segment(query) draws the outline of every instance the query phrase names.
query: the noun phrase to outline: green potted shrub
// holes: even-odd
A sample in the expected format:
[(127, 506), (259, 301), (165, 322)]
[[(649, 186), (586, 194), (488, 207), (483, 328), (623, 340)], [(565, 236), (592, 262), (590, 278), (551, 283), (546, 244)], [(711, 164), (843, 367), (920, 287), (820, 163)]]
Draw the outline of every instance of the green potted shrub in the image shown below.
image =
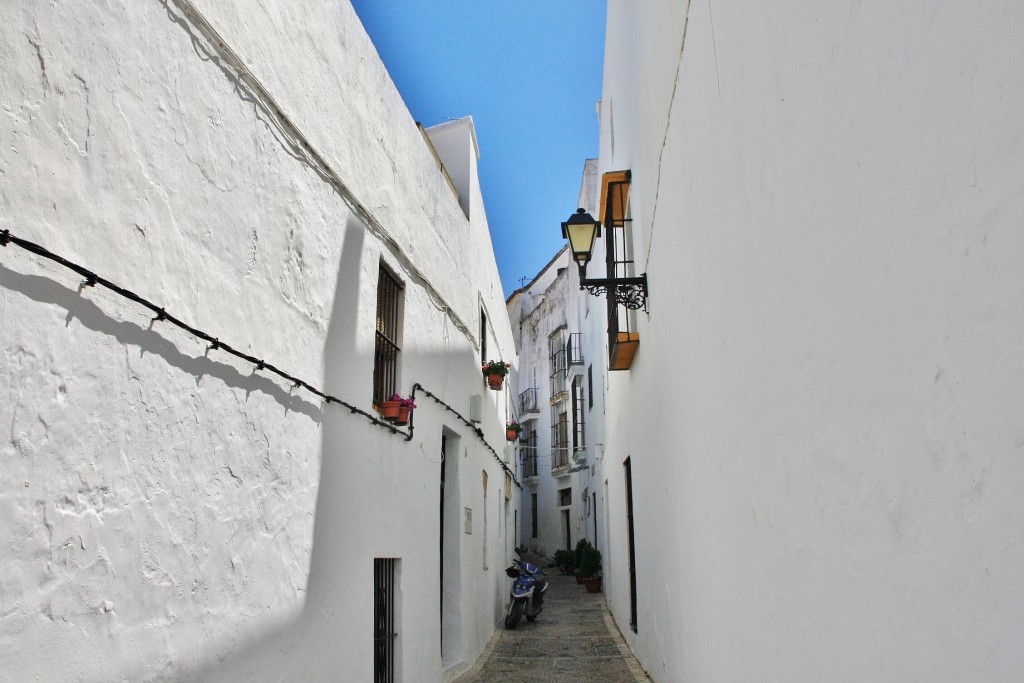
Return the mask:
[(575, 550), (573, 554), (573, 559), (576, 570), (575, 574), (578, 585), (583, 583), (581, 572), (579, 571), (582, 565), (583, 559), (587, 549), (592, 548), (592, 546), (587, 539), (583, 538), (577, 542)]
[(565, 574), (570, 574), (574, 572), (573, 553), (563, 549), (555, 551), (553, 558), (553, 562), (560, 571)]
[(600, 551), (592, 547), (584, 549), (581, 560), (580, 573), (583, 578), (583, 582), (589, 593), (597, 593), (601, 591), (601, 584), (602, 580), (601, 571), (601, 562), (602, 560)]

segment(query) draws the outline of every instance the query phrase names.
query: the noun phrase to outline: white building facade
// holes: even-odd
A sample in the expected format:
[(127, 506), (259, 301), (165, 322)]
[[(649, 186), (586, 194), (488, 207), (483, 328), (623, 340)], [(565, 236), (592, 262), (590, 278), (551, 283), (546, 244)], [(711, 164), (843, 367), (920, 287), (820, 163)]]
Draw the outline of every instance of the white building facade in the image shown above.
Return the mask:
[[(0, 235), (0, 418), (9, 436), (0, 440), (0, 669), (3, 680), (372, 680), (381, 666), (402, 682), (450, 680), (476, 660), (503, 615), (519, 496), (502, 432), (514, 397), (485, 388), (478, 365), (482, 352), (516, 361), (476, 174), (477, 145), (470, 118), (424, 131), (412, 120), (349, 3), (306, 0), (276, 7), (249, 1), (172, 0), (161, 2), (58, 5), (20, 1), (4, 9), (0, 30), (5, 115), (0, 122)], [(382, 422), (378, 409), (392, 391), (416, 399), (410, 426)], [(45, 256), (51, 251), (82, 267), (78, 272)]]
[[(634, 2), (609, 0), (599, 173), (628, 180), (629, 202), (620, 209), (637, 274), (648, 273), (650, 311), (636, 316), (630, 369), (608, 374), (604, 461), (610, 531), (604, 583), (612, 613), (634, 652), (655, 681), (1015, 681), (1023, 678), (1024, 472), (1021, 461), (1024, 438), (1024, 268), (1024, 191), (1024, 77), (1009, 65), (1024, 62), (1024, 7), (1008, 2), (900, 4)], [(590, 275), (603, 275), (599, 253)]]
[[(604, 391), (607, 375), (605, 354), (603, 302), (580, 292), (578, 272), (568, 249), (562, 249), (529, 284), (514, 293), (506, 302), (519, 356), (519, 365), (515, 374), (517, 399), (515, 409), (523, 428), (519, 442), (520, 473), (523, 484), (519, 533), (525, 547), (550, 558), (559, 549), (573, 550), (580, 539), (586, 539), (600, 550), (605, 546), (605, 531), (603, 519), (604, 499), (601, 475), (605, 410)], [(579, 200), (580, 207), (596, 210), (597, 160), (586, 161)]]

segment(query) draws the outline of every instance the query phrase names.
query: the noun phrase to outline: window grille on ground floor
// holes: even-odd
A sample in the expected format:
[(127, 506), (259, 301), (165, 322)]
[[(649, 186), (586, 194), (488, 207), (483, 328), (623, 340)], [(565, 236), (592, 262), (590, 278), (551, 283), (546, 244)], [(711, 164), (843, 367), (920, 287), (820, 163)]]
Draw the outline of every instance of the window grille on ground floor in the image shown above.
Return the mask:
[(392, 558), (374, 558), (374, 683), (395, 683), (395, 642), (397, 637), (395, 621), (395, 573), (397, 560)]

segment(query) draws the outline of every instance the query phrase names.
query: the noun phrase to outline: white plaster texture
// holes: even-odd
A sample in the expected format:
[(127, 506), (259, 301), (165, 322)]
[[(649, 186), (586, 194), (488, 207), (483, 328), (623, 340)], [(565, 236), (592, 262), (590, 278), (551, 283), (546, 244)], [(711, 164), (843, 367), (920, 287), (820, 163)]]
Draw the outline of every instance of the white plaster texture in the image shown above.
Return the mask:
[[(105, 289), (80, 288), (78, 276), (10, 245), (0, 251), (0, 421), (7, 436), (0, 440), (0, 664), (2, 680), (369, 680), (373, 673), (373, 557), (400, 557), (399, 665), (404, 682), (442, 679), (438, 618), (438, 486), (442, 427), (462, 436), (460, 497), (483, 521), (481, 473), (488, 472), (488, 558), (483, 557), (483, 532), (466, 537), (445, 566), (462, 577), (453, 627), (462, 632), (456, 661), (474, 662), (501, 617), (515, 501), (505, 504), (503, 470), (473, 432), (420, 393), (412, 441), (405, 440), (213, 349)], [(370, 411), (378, 268), (383, 261), (405, 284), (399, 387), (407, 395), (417, 381), (466, 415), (472, 394), (487, 393), (480, 427), (489, 443), (502, 444), (507, 393), (484, 392), (477, 362), (479, 310), (489, 310), (489, 347), (514, 360), (511, 332), (497, 313), (504, 304), (478, 189), (471, 194), (473, 220), (467, 220), (348, 2), (149, 2), (66, 5), (14, 2), (1, 9), (0, 228), (39, 243), (156, 302), (186, 322), (364, 409)], [(229, 54), (236, 55), (270, 100), (238, 76)], [(199, 26), (205, 17), (224, 43), (216, 44)]]
[[(1021, 268), (1024, 159), (1024, 75), (1010, 66), (1024, 61), (1023, 6), (1009, 2), (902, 4), (632, 2), (610, 0), (608, 14), (599, 170), (632, 169), (631, 209), (639, 271), (649, 273), (650, 314), (639, 318), (641, 344), (630, 371), (609, 375), (606, 463), (611, 529), (605, 576), (610, 608), (633, 650), (655, 681), (1017, 681), (1024, 677), (1020, 640), (1024, 629), (1024, 487), (1021, 410), (1024, 401), (1024, 272)], [(622, 461), (632, 461), (637, 547), (638, 633), (631, 630)]]

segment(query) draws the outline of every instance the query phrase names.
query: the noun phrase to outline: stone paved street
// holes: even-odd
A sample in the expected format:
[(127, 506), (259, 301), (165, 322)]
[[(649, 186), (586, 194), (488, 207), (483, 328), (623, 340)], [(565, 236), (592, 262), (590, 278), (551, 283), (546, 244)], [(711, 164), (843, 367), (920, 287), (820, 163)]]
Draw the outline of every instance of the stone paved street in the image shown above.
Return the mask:
[(603, 594), (588, 594), (583, 586), (577, 585), (574, 578), (549, 571), (550, 584), (543, 611), (535, 622), (531, 623), (523, 619), (515, 630), (500, 629), (474, 667), (455, 683), (635, 683), (639, 681), (649, 681), (624, 644), (604, 606)]

